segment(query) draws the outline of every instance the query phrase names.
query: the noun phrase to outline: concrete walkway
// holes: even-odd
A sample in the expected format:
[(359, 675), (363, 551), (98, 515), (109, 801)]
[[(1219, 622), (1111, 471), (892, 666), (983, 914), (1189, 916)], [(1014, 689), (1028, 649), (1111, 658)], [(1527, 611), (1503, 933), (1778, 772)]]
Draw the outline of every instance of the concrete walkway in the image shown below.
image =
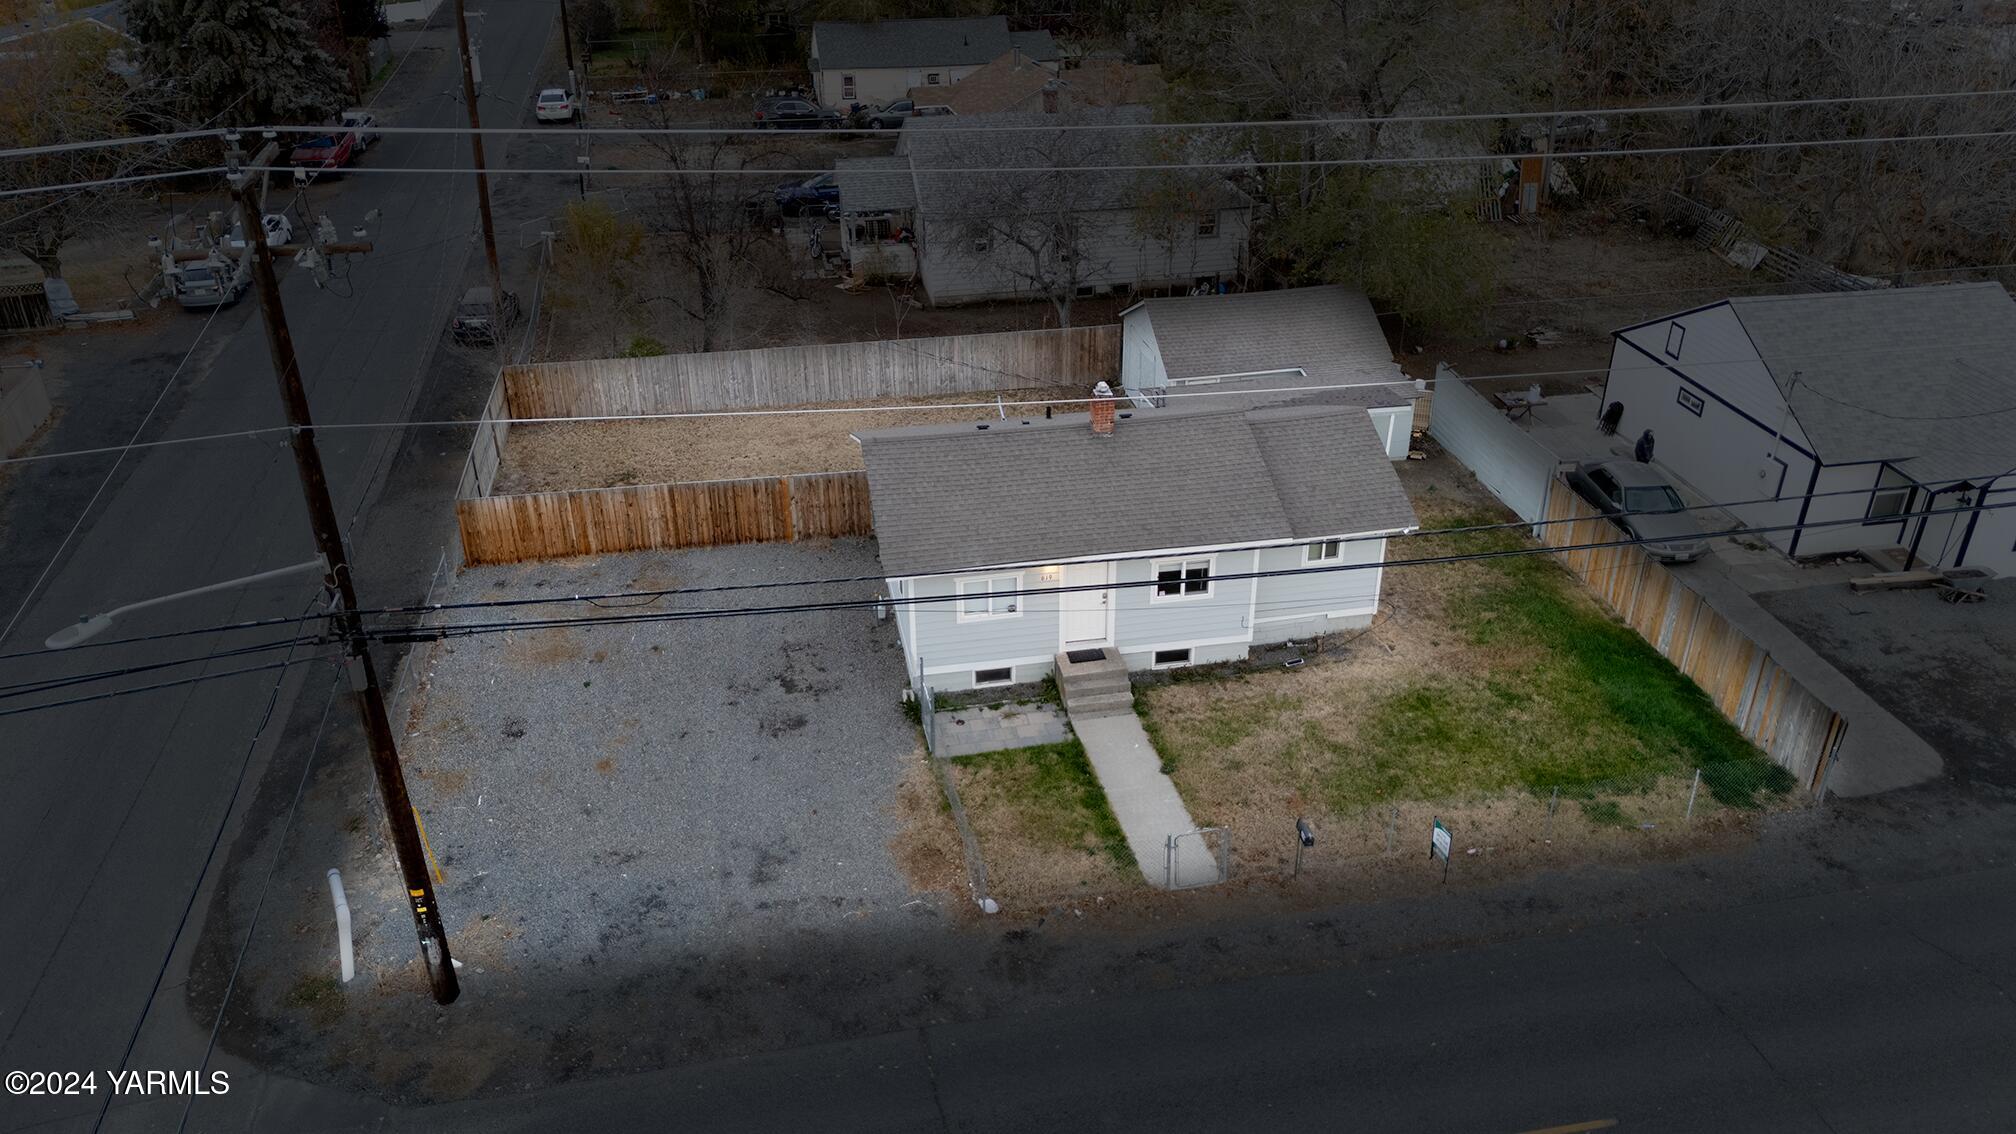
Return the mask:
[[(1136, 715), (1129, 713), (1088, 718), (1073, 716), (1072, 723), (1145, 878), (1150, 884), (1161, 888), (1170, 884), (1167, 842), (1169, 835), (1191, 832), (1196, 827), (1171, 779), (1161, 771), (1161, 761)], [(1217, 862), (1201, 836), (1179, 841), (1174, 882), (1177, 887), (1218, 881)]]

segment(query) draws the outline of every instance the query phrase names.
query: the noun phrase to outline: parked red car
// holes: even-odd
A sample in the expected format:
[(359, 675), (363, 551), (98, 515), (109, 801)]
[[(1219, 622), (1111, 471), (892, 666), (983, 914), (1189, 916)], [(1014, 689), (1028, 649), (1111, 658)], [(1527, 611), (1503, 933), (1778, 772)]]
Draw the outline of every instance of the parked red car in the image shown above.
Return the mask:
[(289, 164), (315, 173), (339, 169), (352, 163), (358, 151), (358, 136), (354, 130), (312, 137), (296, 145), (290, 153)]

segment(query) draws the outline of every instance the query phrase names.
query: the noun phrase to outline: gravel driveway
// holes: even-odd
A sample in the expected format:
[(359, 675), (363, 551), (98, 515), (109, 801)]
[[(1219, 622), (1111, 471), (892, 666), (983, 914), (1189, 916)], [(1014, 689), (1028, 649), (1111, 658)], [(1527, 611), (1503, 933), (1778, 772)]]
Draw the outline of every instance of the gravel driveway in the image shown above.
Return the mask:
[(2016, 705), (2008, 694), (2016, 687), (2016, 580), (1998, 579), (1987, 585), (1988, 601), (1958, 606), (1939, 601), (1931, 590), (1905, 590), (1856, 594), (1843, 587), (1817, 587), (1759, 593), (1756, 600), (1905, 724), (1934, 746), (1947, 763), (1948, 774), (1960, 784), (1989, 784), (2007, 791), (2016, 790)]
[[(899, 905), (913, 896), (889, 855), (894, 791), (917, 737), (900, 709), (902, 657), (893, 628), (862, 609), (833, 612), (519, 631), (451, 640), (437, 646), (429, 679), (409, 716), (404, 747), (415, 799), (445, 872), (444, 907), (461, 916), (487, 911), (520, 932), (519, 962), (574, 967), (666, 948), (679, 951), (750, 931), (752, 917), (785, 928), (798, 921), (826, 922), (851, 910)], [(826, 545), (759, 545), (469, 570), (447, 587), (447, 603), (508, 595), (569, 594), (870, 575), (879, 570), (872, 542), (846, 541)], [(622, 613), (873, 596), (874, 583), (666, 598)], [(583, 603), (503, 610), (513, 620), (617, 614)], [(442, 621), (494, 620), (499, 610), (449, 612)]]

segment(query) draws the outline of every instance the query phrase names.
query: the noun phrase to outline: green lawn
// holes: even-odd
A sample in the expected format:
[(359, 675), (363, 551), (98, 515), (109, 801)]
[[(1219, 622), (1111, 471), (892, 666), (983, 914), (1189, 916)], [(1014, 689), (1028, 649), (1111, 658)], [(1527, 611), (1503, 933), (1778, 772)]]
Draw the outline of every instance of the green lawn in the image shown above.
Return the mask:
[[(1368, 645), (1306, 670), (1174, 683), (1146, 690), (1140, 700), (1156, 743), (1192, 810), (1230, 815), (1285, 796), (1339, 813), (1377, 803), (1442, 800), (1527, 791), (1583, 799), (1649, 790), (1661, 777), (1689, 777), (1697, 766), (1715, 769), (1702, 785), (1722, 803), (1748, 807), (1792, 787), (1791, 777), (1744, 739), (1700, 690), (1632, 630), (1614, 619), (1549, 557), (1525, 556), (1393, 569), (1385, 580), (1394, 615), (1378, 634), (1394, 648)], [(1515, 550), (1532, 545), (1514, 529), (1395, 541), (1389, 555), (1415, 557)], [(1432, 527), (1498, 523), (1502, 516), (1456, 513), (1432, 516)]]
[(997, 856), (1008, 857), (1017, 853), (1011, 842), (1037, 854), (1076, 853), (1102, 858), (1124, 874), (1137, 870), (1134, 857), (1098, 783), (1080, 742), (1073, 738), (1060, 743), (974, 755), (953, 760), (963, 800), (979, 831), (991, 869)]

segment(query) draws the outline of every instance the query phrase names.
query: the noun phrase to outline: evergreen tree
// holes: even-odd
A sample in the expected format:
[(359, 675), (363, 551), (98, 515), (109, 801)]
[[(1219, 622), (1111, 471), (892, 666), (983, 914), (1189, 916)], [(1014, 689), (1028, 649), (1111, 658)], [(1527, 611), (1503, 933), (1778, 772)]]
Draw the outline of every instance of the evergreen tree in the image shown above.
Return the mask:
[(284, 0), (128, 0), (128, 31), (139, 43), (138, 59), (145, 72), (174, 93), (188, 117), (244, 125), (319, 121), (343, 106), (350, 84), (340, 64), (316, 44), (314, 32), (295, 5)]

